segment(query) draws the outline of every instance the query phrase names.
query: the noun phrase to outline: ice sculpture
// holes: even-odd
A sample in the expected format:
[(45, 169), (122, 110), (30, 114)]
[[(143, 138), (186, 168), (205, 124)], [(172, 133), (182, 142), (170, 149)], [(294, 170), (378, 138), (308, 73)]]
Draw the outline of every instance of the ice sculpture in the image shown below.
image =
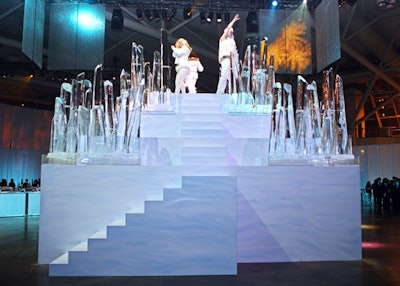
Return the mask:
[(268, 105), (273, 105), (273, 88), (275, 83), (275, 79), (274, 60), (274, 56), (272, 53), (270, 56), (270, 64), (268, 68), (267, 75), (266, 93), (266, 97), (265, 104)]
[(132, 42), (131, 76), (131, 84), (129, 92), (127, 116), (126, 137), (125, 147), (127, 152), (132, 154), (139, 153), (140, 149), (139, 140), (139, 130), (141, 111), (143, 99), (144, 83), (144, 78), (143, 74), (144, 68), (144, 54), (143, 47)]
[(57, 163), (76, 164), (136, 164), (140, 161), (139, 126), (144, 97), (144, 68), (143, 47), (132, 43), (131, 74), (121, 70), (120, 81), (120, 94), (114, 101), (114, 87), (112, 82), (108, 80), (103, 81), (102, 70), (102, 64), (97, 65), (94, 70), (93, 86), (90, 80), (85, 79), (85, 73), (81, 73), (69, 83), (64, 83), (61, 87), (60, 95), (55, 101), (55, 115), (53, 119), (50, 151), (47, 157)]
[(287, 98), (284, 96), (281, 83), (277, 83), (276, 86), (278, 94), (278, 98), (281, 102), (282, 103), (277, 105), (277, 108), (279, 108), (277, 116), (278, 116), (278, 123), (276, 135), (276, 151), (277, 153), (281, 153), (285, 152), (285, 148), (287, 129), (288, 131), (287, 124)]
[(254, 99), (254, 103), (257, 104), (264, 105), (265, 103), (265, 97), (267, 89), (267, 71), (266, 67), (267, 47), (267, 42), (265, 38), (260, 44), (260, 52), (259, 59), (260, 59), (259, 63), (258, 68), (256, 68), (254, 75), (253, 87)]
[(111, 81), (107, 80), (104, 83), (104, 122), (105, 144), (105, 152), (107, 153), (114, 152), (115, 148), (116, 140), (116, 132), (115, 134), (117, 120), (116, 115), (114, 99), (113, 90), (113, 85)]
[[(60, 94), (55, 101), (51, 130), (50, 155), (64, 153), (66, 158), (73, 160), (77, 163), (98, 162), (120, 164), (122, 159), (129, 163), (134, 158), (140, 158), (140, 124), (142, 110), (172, 111), (172, 104), (178, 105), (179, 99), (177, 95), (171, 100), (171, 92), (163, 83), (163, 68), (161, 52), (155, 51), (152, 65), (144, 61), (143, 47), (132, 42), (131, 72), (121, 71), (119, 95), (115, 98), (113, 82), (107, 80), (103, 81), (101, 63), (94, 70), (93, 83), (85, 78), (85, 73), (81, 73), (69, 83), (61, 84)], [(313, 80), (310, 84), (301, 75), (297, 76), (296, 94), (292, 93), (292, 85), (275, 81), (274, 54), (270, 55), (267, 69), (267, 38), (260, 42), (259, 53), (256, 46), (248, 46), (240, 66), (236, 65), (237, 61), (230, 57), (231, 69), (229, 83), (229, 97), (221, 99), (221, 108), (229, 101), (229, 110), (236, 112), (259, 112), (271, 114), (271, 131), (269, 145), (270, 159), (279, 158), (287, 159), (330, 160), (336, 156), (351, 154), (351, 136), (348, 137), (345, 109), (345, 104), (342, 79), (338, 74), (334, 79), (332, 69), (323, 72), (321, 104), (318, 98), (317, 84)], [(173, 110), (179, 111), (179, 107)]]
[(307, 117), (306, 113), (308, 112), (308, 107), (306, 110), (306, 106), (308, 99), (307, 88), (308, 84), (306, 80), (302, 76), (298, 75), (297, 80), (297, 85), (296, 106), (295, 110), (296, 114), (295, 118), (296, 128), (296, 154), (306, 154), (306, 131)]
[(314, 135), (315, 151), (316, 154), (322, 154), (322, 148), (321, 127), (322, 129), (321, 122), (321, 115), (318, 96), (317, 88), (317, 84), (314, 80), (312, 83), (312, 95), (313, 103), (311, 111), (311, 116), (313, 132)]
[(129, 76), (123, 68), (120, 75), (120, 94), (117, 98), (116, 103), (116, 116), (117, 120), (116, 131), (116, 153), (124, 153), (128, 150), (125, 149), (125, 140), (127, 121), (127, 103), (129, 95), (129, 89), (130, 83)]
[(315, 150), (314, 137), (313, 131), (312, 116), (311, 117), (313, 106), (313, 97), (315, 88), (312, 84), (308, 84), (306, 88), (306, 92), (304, 98), (304, 106), (303, 115), (305, 126), (305, 139), (304, 137), (305, 147), (304, 154), (315, 154)]
[(287, 119), (288, 135), (289, 137), (285, 139), (285, 149), (286, 153), (291, 155), (293, 154), (295, 149), (296, 131), (295, 123), (294, 110), (293, 100), (292, 93), (292, 87), (290, 84), (284, 83), (283, 88), (283, 95), (286, 100), (287, 104)]
[(236, 61), (235, 61), (233, 53), (231, 51), (230, 56), (230, 65), (231, 69), (230, 74), (228, 79), (228, 83), (230, 83), (228, 87), (229, 94), (231, 94), (233, 104), (238, 104), (237, 100), (238, 98), (238, 84), (239, 84), (238, 80), (239, 72), (239, 68), (237, 65)]
[(143, 103), (146, 108), (151, 104), (150, 99), (151, 101), (150, 94), (151, 90), (152, 92), (153, 80), (153, 75), (151, 71), (150, 64), (149, 62), (146, 62), (144, 68), (144, 82), (145, 80), (144, 87), (144, 95)]
[(333, 89), (332, 85), (333, 81), (333, 74), (332, 69), (327, 71), (323, 71), (322, 94), (323, 92), (322, 107), (322, 126), (321, 130), (322, 148), (323, 148), (322, 153), (327, 155), (332, 154), (334, 143), (334, 118), (333, 105), (332, 107), (333, 101)]
[(276, 153), (276, 149), (277, 137), (279, 133), (279, 122), (281, 117), (280, 115), (282, 107), (282, 86), (280, 82), (274, 84), (272, 92), (273, 94), (273, 103), (274, 101), (272, 113), (271, 128), (270, 149), (270, 154), (272, 154)]
[(78, 144), (79, 136), (78, 113), (78, 95), (80, 90), (83, 85), (83, 81), (84, 79), (85, 73), (79, 73), (76, 78), (72, 80), (72, 91), (70, 97), (69, 103), (65, 106), (69, 108), (68, 125), (67, 124), (66, 138), (66, 153), (76, 153)]
[(102, 65), (100, 64), (96, 66), (94, 71), (93, 88), (91, 104), (89, 116), (88, 135), (88, 153), (105, 153), (105, 141), (104, 118), (104, 108), (102, 98), (103, 89), (102, 76)]
[(337, 132), (338, 142), (337, 146), (338, 150), (337, 149), (337, 154), (344, 154), (348, 153), (348, 138), (347, 125), (345, 109), (345, 102), (343, 88), (342, 78), (338, 75), (336, 75), (335, 82), (335, 98), (337, 103), (336, 106), (336, 117), (335, 115), (336, 120)]
[(162, 89), (161, 77), (162, 73), (161, 55), (159, 51), (155, 51), (154, 53), (153, 60), (153, 65), (152, 82), (151, 91), (152, 95), (150, 98), (150, 103), (152, 104), (156, 104), (161, 103), (159, 96)]
[(252, 56), (251, 47), (252, 46), (248, 45), (245, 54), (244, 59), (242, 63), (239, 81), (239, 89), (238, 98), (236, 101), (237, 104), (252, 104), (251, 83), (252, 72), (251, 74), (252, 66)]
[[(336, 74), (335, 81), (333, 76), (332, 69), (323, 72), (322, 93), (323, 91), (321, 104), (319, 103), (317, 85), (315, 81), (309, 83), (300, 75), (297, 76), (296, 98), (295, 109), (293, 105), (291, 85), (284, 83), (282, 90), (280, 83), (273, 84), (273, 107), (272, 112), (270, 144), (269, 155), (270, 153), (269, 162), (276, 162), (276, 160), (295, 160), (305, 160), (314, 164), (317, 162), (331, 164), (332, 161), (339, 162), (353, 162), (354, 158), (351, 148), (351, 139), (348, 135), (345, 111), (345, 104), (342, 81), (340, 76)], [(272, 85), (271, 81), (268, 85)]]
[(145, 64), (145, 95), (144, 102), (146, 110), (151, 111), (166, 111), (171, 112), (173, 109), (171, 98), (172, 94), (171, 90), (164, 84), (164, 68), (170, 68), (163, 66), (161, 53), (159, 51), (155, 51), (153, 55), (153, 59), (152, 72), (149, 68), (149, 64)]
[(60, 95), (55, 98), (54, 114), (52, 119), (51, 132), (50, 152), (64, 152), (65, 148), (66, 140), (65, 135), (67, 128), (66, 104), (66, 100), (72, 92), (72, 87), (70, 83), (62, 83), (60, 90)]
[(88, 141), (89, 121), (89, 117), (91, 105), (90, 101), (92, 93), (92, 84), (88, 79), (84, 79), (78, 83), (78, 99), (79, 97), (78, 106), (78, 128), (77, 153), (88, 153)]
[(266, 65), (267, 57), (267, 39), (265, 39), (260, 42), (260, 46), (259, 63), (255, 71), (253, 83), (254, 104), (258, 105), (265, 105), (266, 103), (266, 92), (267, 72)]

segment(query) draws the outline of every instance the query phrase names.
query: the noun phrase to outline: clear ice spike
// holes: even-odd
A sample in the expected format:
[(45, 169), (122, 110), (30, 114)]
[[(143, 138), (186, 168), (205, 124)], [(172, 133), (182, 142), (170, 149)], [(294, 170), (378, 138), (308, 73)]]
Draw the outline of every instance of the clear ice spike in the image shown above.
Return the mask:
[(103, 90), (102, 75), (102, 65), (100, 64), (95, 67), (94, 73), (93, 86), (92, 101), (91, 99), (92, 105), (89, 112), (88, 142), (88, 153), (105, 153), (105, 141), (104, 118), (104, 109), (102, 97)]

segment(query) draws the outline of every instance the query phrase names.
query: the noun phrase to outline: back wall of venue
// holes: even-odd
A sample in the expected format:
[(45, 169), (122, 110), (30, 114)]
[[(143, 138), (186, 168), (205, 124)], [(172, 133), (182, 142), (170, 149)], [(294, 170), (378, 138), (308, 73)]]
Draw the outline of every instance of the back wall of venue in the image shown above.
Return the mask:
[[(12, 177), (18, 183), (26, 179), (32, 180), (40, 177), (41, 163), (41, 158), (43, 154), (47, 154), (49, 150), (50, 135), (53, 112), (22, 107), (0, 104), (0, 179), (5, 178), (8, 182)], [(360, 188), (363, 188), (368, 180), (372, 181), (378, 177), (385, 178), (400, 177), (400, 164), (398, 158), (400, 158), (400, 143), (384, 144), (376, 144), (372, 143), (359, 145), (353, 147), (353, 152), (360, 164)]]
[(40, 178), (41, 164), (41, 158), (43, 154), (47, 154), (49, 150), (51, 123), (54, 112), (0, 104), (0, 179), (5, 178), (9, 182), (12, 177), (17, 185), (23, 180), (28, 179), (30, 183), (34, 179)]

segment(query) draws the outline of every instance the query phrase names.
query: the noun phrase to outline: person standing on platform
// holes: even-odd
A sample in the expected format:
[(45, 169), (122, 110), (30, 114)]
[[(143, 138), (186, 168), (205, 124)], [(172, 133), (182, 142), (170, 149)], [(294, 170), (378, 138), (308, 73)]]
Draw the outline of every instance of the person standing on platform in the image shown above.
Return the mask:
[(224, 30), (224, 31), (219, 40), (219, 48), (218, 59), (221, 67), (219, 80), (216, 93), (219, 94), (225, 93), (226, 86), (228, 81), (230, 77), (231, 67), (231, 60), (230, 58), (232, 54), (232, 69), (235, 80), (238, 77), (239, 59), (236, 43), (234, 36), (234, 31), (233, 27), (236, 21), (240, 19), (239, 13), (234, 16), (234, 17)]
[(185, 80), (190, 71), (189, 62), (188, 58), (190, 53), (192, 49), (189, 44), (187, 40), (183, 38), (179, 38), (176, 42), (175, 45), (171, 45), (172, 55), (175, 59), (176, 70), (175, 87), (175, 93), (186, 93)]
[(188, 89), (188, 92), (193, 94), (197, 93), (197, 89), (196, 86), (198, 78), (198, 73), (204, 71), (204, 68), (199, 59), (196, 53), (192, 51), (189, 56), (189, 63), (190, 71), (188, 75), (185, 80), (185, 83)]

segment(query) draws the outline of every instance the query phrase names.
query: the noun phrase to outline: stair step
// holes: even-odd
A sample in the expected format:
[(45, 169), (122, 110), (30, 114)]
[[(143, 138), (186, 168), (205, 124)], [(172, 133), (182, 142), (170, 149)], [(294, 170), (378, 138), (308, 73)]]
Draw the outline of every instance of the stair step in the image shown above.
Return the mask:
[(215, 147), (211, 146), (197, 147), (193, 147), (186, 146), (182, 147), (182, 157), (192, 156), (196, 156), (201, 157), (201, 156), (208, 157), (221, 157), (226, 156), (227, 152), (225, 147)]
[(210, 130), (218, 129), (222, 129), (221, 122), (219, 121), (182, 121), (181, 124), (181, 128), (184, 129), (212, 129)]
[(225, 140), (222, 138), (215, 138), (217, 137), (211, 138), (202, 138), (200, 141), (199, 138), (188, 138), (190, 137), (186, 138), (182, 142), (182, 148), (185, 147), (211, 147), (226, 147), (226, 140)]
[(181, 132), (181, 136), (184, 137), (188, 137), (205, 138), (209, 137), (216, 138), (223, 138), (224, 134), (223, 130), (221, 129), (182, 129)]
[(103, 239), (107, 238), (107, 231), (103, 230), (101, 231), (99, 231), (90, 236), (89, 238), (96, 239)]
[(219, 114), (221, 113), (219, 105), (217, 106), (213, 106), (181, 106), (181, 113), (191, 113), (196, 114), (194, 113), (211, 114)]
[(86, 242), (82, 242), (78, 244), (77, 245), (70, 249), (70, 251), (87, 251), (88, 249), (88, 243)]
[(51, 262), (50, 264), (68, 264), (69, 260), (69, 255), (70, 254), (66, 253), (62, 255)]
[(204, 166), (208, 165), (213, 166), (226, 166), (227, 164), (227, 157), (225, 156), (206, 157), (204, 157), (206, 156), (186, 156), (181, 158), (181, 165), (186, 166)]
[(115, 220), (107, 225), (111, 226), (125, 226), (126, 224), (125, 220), (121, 219), (122, 220)]
[(220, 114), (208, 114), (210, 113), (204, 114), (200, 114), (194, 113), (196, 114), (181, 114), (181, 121), (184, 122), (196, 121), (207, 122), (220, 122), (223, 120), (223, 116)]
[(209, 97), (190, 96), (188, 96), (185, 100), (180, 103), (183, 105), (189, 105), (194, 104), (198, 106), (201, 106), (209, 104), (218, 105), (219, 105), (219, 100), (215, 98)]
[(220, 100), (220, 95), (218, 95), (214, 93), (192, 93), (190, 94), (185, 94), (185, 100), (181, 101), (184, 103), (185, 102), (198, 102), (211, 101), (209, 100), (219, 102)]

